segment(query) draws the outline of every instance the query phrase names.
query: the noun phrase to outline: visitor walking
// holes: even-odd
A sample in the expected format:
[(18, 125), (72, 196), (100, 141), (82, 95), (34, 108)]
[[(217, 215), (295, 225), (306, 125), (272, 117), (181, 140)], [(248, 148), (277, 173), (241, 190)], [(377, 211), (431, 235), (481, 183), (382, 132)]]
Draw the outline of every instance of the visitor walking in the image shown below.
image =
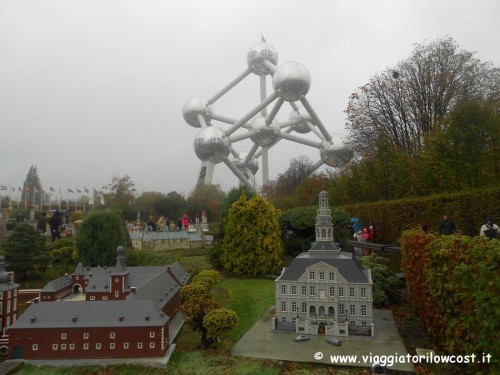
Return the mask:
[(153, 216), (149, 216), (149, 220), (147, 222), (147, 229), (150, 231), (156, 231), (156, 222), (154, 220)]
[(368, 241), (371, 242), (375, 242), (376, 232), (376, 228), (375, 224), (371, 221), (369, 222), (368, 231)]
[(439, 229), (439, 233), (443, 235), (451, 235), (455, 233), (456, 228), (454, 223), (447, 215), (443, 215), (442, 221), (440, 224)]
[(60, 239), (61, 237), (60, 231), (60, 227), (62, 224), (62, 219), (61, 215), (59, 211), (55, 211), (52, 216), (49, 220), (50, 231), (51, 231), (52, 242), (56, 241), (56, 239)]
[(43, 235), (47, 234), (46, 233), (47, 220), (46, 219), (46, 212), (42, 212), (39, 217), (38, 219), (37, 226), (37, 230)]

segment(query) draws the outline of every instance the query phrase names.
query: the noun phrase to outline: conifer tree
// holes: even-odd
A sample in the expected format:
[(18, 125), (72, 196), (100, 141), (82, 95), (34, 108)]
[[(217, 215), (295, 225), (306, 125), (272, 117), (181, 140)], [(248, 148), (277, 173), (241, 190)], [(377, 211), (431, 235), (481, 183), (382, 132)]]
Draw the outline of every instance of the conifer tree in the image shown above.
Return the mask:
[(77, 233), (76, 242), (80, 261), (87, 266), (107, 266), (114, 265), (116, 261), (116, 248), (119, 246), (126, 246), (129, 241), (125, 225), (121, 218), (119, 212), (111, 210), (112, 211), (93, 211), (83, 222)]
[(255, 195), (249, 200), (243, 194), (239, 201), (235, 202), (229, 211), (225, 235), (222, 247), (224, 269), (236, 275), (246, 275), (255, 276), (275, 273), (280, 269), (283, 252), (283, 246), (280, 235), (279, 214), (277, 210), (261, 196)]

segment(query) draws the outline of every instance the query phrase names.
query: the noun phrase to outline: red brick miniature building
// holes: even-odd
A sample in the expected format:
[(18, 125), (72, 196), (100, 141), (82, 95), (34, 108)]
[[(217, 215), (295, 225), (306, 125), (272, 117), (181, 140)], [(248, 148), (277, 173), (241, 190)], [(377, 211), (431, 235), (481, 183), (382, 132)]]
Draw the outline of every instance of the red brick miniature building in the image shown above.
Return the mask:
[(17, 313), (17, 305), (19, 284), (14, 283), (14, 274), (6, 271), (4, 257), (0, 255), (0, 330), (1, 328), (0, 337), (0, 354), (3, 355), (7, 354), (8, 350), (9, 338), (7, 331), (16, 319)]
[(123, 247), (118, 247), (116, 267), (84, 267), (79, 263), (74, 273), (55, 280), (45, 286), (40, 293), (39, 301), (30, 306), (9, 329), (9, 359), (72, 359), (161, 357), (165, 355), (174, 338), (170, 328), (180, 303), (179, 289), (188, 282), (190, 276), (177, 261), (172, 266), (126, 267)]

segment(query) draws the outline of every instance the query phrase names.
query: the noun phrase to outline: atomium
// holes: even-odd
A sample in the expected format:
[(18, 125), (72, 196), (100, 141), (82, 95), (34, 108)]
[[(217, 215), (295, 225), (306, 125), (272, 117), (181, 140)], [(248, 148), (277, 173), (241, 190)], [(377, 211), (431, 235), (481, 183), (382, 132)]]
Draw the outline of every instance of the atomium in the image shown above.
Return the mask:
[[(269, 183), (268, 160), (268, 151), (282, 140), (286, 140), (319, 149), (319, 160), (311, 167), (310, 174), (324, 164), (336, 168), (342, 168), (351, 160), (353, 153), (348, 149), (340, 136), (330, 134), (306, 98), (311, 86), (311, 77), (307, 68), (299, 62), (291, 61), (278, 65), (278, 55), (276, 49), (264, 40), (251, 47), (247, 54), (247, 69), (212, 97), (208, 99), (201, 97), (191, 97), (185, 103), (182, 109), (184, 120), (192, 127), (201, 128), (195, 137), (193, 145), (195, 153), (202, 162), (197, 184), (212, 183), (214, 165), (224, 163), (242, 183), (252, 190), (256, 190), (257, 186), (255, 177), (259, 169), (259, 159), (262, 167), (262, 185)], [(214, 104), (251, 73), (260, 77), (260, 102), (240, 119), (232, 119), (214, 111)], [(286, 101), (292, 108), (287, 121), (280, 122), (275, 118)], [(235, 143), (248, 139), (253, 143), (249, 152), (238, 152), (235, 148)], [(267, 76), (271, 77), (273, 92), (267, 95)], [(317, 140), (302, 137), (308, 133), (313, 133)], [(227, 125), (228, 129), (223, 129), (219, 123)], [(217, 120), (217, 126), (213, 124)]]

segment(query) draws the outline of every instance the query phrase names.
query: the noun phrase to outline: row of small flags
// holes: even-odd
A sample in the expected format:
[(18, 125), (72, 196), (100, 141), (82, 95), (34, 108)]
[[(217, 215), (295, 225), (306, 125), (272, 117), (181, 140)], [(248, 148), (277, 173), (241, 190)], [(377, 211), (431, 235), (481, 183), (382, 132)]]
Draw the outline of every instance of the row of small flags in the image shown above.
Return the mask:
[[(85, 187), (84, 186), (83, 191), (81, 189), (77, 188), (74, 190), (70, 188), (67, 188), (67, 192), (70, 193), (75, 193), (75, 191), (80, 194), (83, 193), (87, 193), (91, 192)], [(6, 191), (9, 190), (9, 186), (4, 185), (0, 185), (0, 190)], [(26, 192), (31, 192), (32, 190), (31, 188), (27, 187), (24, 190)], [(11, 191), (14, 192), (16, 191), (15, 187), (11, 185), (10, 188)], [(50, 190), (50, 192), (56, 192), (56, 191), (51, 185)], [(94, 187), (93, 190), (94, 194), (100, 194)], [(40, 192), (35, 188), (33, 188), (33, 191), (37, 194)], [(18, 187), (17, 191), (22, 191), (23, 189), (19, 186)], [(61, 190), (59, 187), (59, 194), (61, 194)], [(42, 188), (42, 193), (45, 192)]]

